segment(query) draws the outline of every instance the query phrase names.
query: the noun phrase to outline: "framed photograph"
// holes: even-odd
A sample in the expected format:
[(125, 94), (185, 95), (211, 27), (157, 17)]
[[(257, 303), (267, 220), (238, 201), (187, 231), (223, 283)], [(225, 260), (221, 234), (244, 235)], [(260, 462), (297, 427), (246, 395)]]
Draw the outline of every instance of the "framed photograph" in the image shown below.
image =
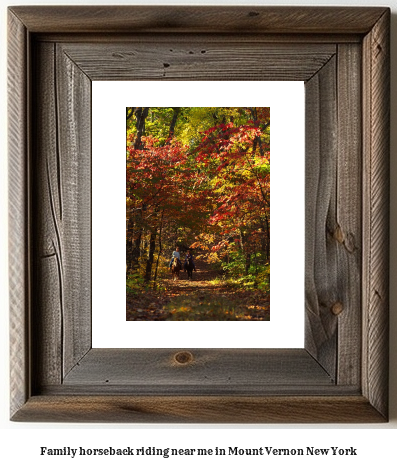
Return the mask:
[[(196, 82), (166, 81), (162, 96), (168, 101), (185, 89), (189, 95), (196, 97), (198, 106), (161, 106), (160, 96), (156, 106), (142, 106), (126, 107), (127, 124), (126, 143), (127, 150), (126, 173), (126, 269), (127, 321), (270, 321), (270, 106), (258, 106), (258, 97), (268, 86), (266, 82), (257, 81), (257, 94), (246, 96), (247, 103), (257, 102), (256, 106), (218, 106), (210, 95), (207, 103), (205, 90), (229, 88), (232, 97), (236, 92), (237, 82)], [(144, 99), (154, 90), (163, 89), (154, 82), (144, 82), (148, 89), (138, 94), (139, 82), (126, 82), (134, 100)], [(244, 90), (246, 81), (239, 86)], [(211, 326), (206, 325), (206, 330), (213, 330)]]
[[(372, 423), (388, 421), (389, 128), (389, 8), (376, 7), (186, 7), (93, 6), (19, 7), (8, 9), (8, 106), (9, 128), (11, 420), (26, 422), (260, 423)], [(95, 135), (93, 124), (103, 110), (92, 102), (96, 82), (132, 82), (140, 94), (145, 83), (174, 83), (197, 82), (235, 82), (235, 90), (278, 81), (304, 83), (304, 163), (295, 171), (304, 173), (304, 242), (298, 237), (294, 223), (288, 226), (285, 251), (297, 245), (304, 254), (304, 278), (301, 295), (292, 296), (288, 275), (294, 270), (294, 260), (273, 264), (272, 274), (281, 269), (286, 275), (283, 293), (287, 302), (271, 310), (270, 322), (259, 322), (265, 327), (293, 312), (305, 319), (303, 348), (271, 347), (260, 339), (243, 347), (195, 344), (181, 333), (169, 346), (143, 345), (133, 338), (129, 347), (96, 347), (93, 343), (93, 321), (100, 306), (93, 300), (93, 282), (106, 266), (92, 250), (96, 234), (93, 207), (105, 208), (106, 193), (95, 195), (95, 146), (103, 140)], [(149, 336), (151, 326), (202, 325), (209, 331), (216, 325), (219, 339), (228, 336), (227, 325), (237, 325), (242, 336), (246, 325), (259, 325), (255, 322), (124, 322), (130, 326), (145, 324)], [(240, 116), (226, 122), (227, 111), (219, 122), (230, 129), (238, 122), (252, 141), (258, 135), (257, 146), (266, 142), (265, 124)], [(151, 106), (142, 96), (134, 103), (123, 103), (124, 151), (126, 116), (134, 105)], [(265, 169), (265, 149), (246, 165)], [(142, 211), (142, 195), (135, 191), (131, 207)], [(295, 205), (294, 194), (286, 188), (281, 198)], [(124, 267), (122, 286), (125, 282), (125, 238), (122, 257), (116, 256)], [(111, 241), (103, 248), (109, 258), (115, 250)], [(257, 100), (237, 106), (270, 106)], [(236, 106), (231, 104), (202, 103), (196, 106)], [(299, 120), (299, 111), (293, 108), (289, 112)], [(201, 311), (195, 302), (190, 315)], [(254, 155), (252, 143), (243, 148)], [(171, 100), (165, 106), (180, 106)], [(232, 158), (224, 153), (216, 159)], [(109, 167), (116, 157), (109, 155)], [(137, 134), (139, 125), (130, 125)], [(122, 226), (126, 211), (124, 199)]]

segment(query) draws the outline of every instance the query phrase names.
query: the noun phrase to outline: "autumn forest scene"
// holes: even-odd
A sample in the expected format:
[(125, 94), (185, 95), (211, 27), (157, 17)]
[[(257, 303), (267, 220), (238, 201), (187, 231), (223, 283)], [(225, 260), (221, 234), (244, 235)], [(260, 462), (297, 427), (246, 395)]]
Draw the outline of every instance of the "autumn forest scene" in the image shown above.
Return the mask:
[(152, 107), (142, 108), (126, 107), (126, 321), (270, 321), (270, 107), (235, 108), (193, 107)]

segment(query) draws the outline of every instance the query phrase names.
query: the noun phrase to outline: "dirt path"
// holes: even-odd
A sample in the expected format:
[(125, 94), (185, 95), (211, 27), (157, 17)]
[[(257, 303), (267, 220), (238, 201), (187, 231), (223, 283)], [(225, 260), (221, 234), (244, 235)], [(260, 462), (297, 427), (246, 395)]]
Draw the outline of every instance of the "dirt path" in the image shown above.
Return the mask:
[(220, 273), (204, 261), (198, 259), (192, 281), (187, 279), (187, 273), (180, 271), (180, 280), (172, 281), (170, 272), (169, 279), (162, 281), (162, 292), (152, 291), (127, 296), (127, 320), (133, 321), (154, 320), (270, 320), (270, 297), (257, 290), (243, 290), (241, 285), (219, 281)]
[(164, 284), (169, 292), (179, 295), (187, 295), (193, 292), (202, 292), (209, 293), (216, 290), (215, 284), (211, 285), (209, 282), (214, 280), (218, 277), (220, 277), (219, 271), (212, 269), (210, 265), (201, 260), (195, 261), (196, 270), (192, 275), (192, 280), (188, 280), (187, 275), (182, 269), (179, 280), (175, 281), (170, 279), (165, 281)]

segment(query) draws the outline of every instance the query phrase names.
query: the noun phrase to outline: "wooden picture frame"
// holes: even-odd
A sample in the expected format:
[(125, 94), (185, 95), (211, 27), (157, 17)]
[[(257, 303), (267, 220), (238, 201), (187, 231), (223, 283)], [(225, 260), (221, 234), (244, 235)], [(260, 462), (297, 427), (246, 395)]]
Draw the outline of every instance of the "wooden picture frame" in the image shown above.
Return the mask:
[[(297, 423), (383, 422), (388, 420), (388, 380), (389, 34), (390, 12), (388, 8), (292, 7), (173, 7), (98, 6), (20, 7), (8, 9), (9, 54), (8, 59), (9, 112), (11, 420), (40, 422)], [(304, 80), (306, 89), (306, 198), (305, 349), (190, 349), (183, 343), (176, 349), (91, 349), (91, 231), (90, 227), (91, 80), (149, 80)]]

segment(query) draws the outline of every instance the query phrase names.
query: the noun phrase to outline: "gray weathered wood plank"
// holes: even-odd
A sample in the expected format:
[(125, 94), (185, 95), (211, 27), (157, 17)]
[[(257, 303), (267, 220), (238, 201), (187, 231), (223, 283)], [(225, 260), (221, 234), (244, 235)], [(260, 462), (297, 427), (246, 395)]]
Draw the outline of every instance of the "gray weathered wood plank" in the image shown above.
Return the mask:
[(59, 222), (61, 199), (59, 188), (59, 171), (56, 112), (54, 44), (45, 44), (34, 48), (34, 54), (38, 65), (33, 83), (33, 92), (39, 106), (34, 107), (34, 129), (33, 154), (34, 164), (31, 177), (35, 183), (32, 200), (32, 211), (35, 216), (33, 222), (34, 246), (33, 271), (33, 293), (35, 318), (32, 324), (32, 349), (35, 353), (35, 361), (33, 365), (33, 373), (35, 380), (35, 387), (40, 384), (60, 384), (62, 380), (63, 320), (63, 292), (62, 259), (63, 250), (61, 228)]
[(63, 289), (63, 313), (64, 337), (63, 366), (64, 376), (91, 347), (91, 81), (63, 52), (61, 47), (57, 47), (55, 67), (57, 72), (56, 79), (57, 107), (58, 149), (60, 169), (60, 189), (62, 197), (62, 211), (59, 222), (62, 226), (63, 260), (62, 267), (64, 284)]
[(336, 125), (336, 58), (332, 57), (328, 63), (306, 84), (306, 173), (305, 236), (305, 320), (306, 324), (305, 347), (323, 366), (334, 379), (336, 374), (337, 340), (337, 321), (332, 309), (337, 300), (337, 242), (330, 235), (335, 224), (336, 214), (336, 174), (337, 152)]
[(337, 384), (360, 384), (361, 378), (362, 343), (361, 325), (362, 311), (361, 297), (362, 283), (361, 273), (362, 269), (362, 152), (361, 72), (361, 48), (357, 45), (338, 45), (338, 81), (337, 100), (338, 104), (337, 129), (338, 154), (337, 159), (337, 187), (336, 216), (335, 225), (332, 229), (333, 237), (337, 242), (338, 260), (337, 272), (338, 282), (337, 297), (333, 314), (338, 318), (338, 333)]
[(8, 38), (9, 42), (8, 57), (8, 122), (9, 204), (9, 292), (10, 318), (10, 359), (11, 363), (10, 380), (10, 387), (11, 393), (10, 406), (11, 414), (15, 413), (28, 399), (30, 392), (30, 344), (29, 340), (30, 288), (30, 239), (29, 235), (30, 227), (28, 218), (30, 201), (26, 190), (29, 184), (28, 167), (29, 163), (28, 148), (28, 124), (27, 117), (29, 112), (28, 99), (28, 78), (27, 59), (29, 51), (28, 35), (26, 29), (13, 14), (8, 13)]
[(142, 397), (130, 395), (126, 396), (66, 395), (62, 396), (35, 396), (22, 408), (18, 411), (13, 420), (18, 421), (93, 423), (116, 423), (120, 422), (135, 423), (247, 423), (350, 423), (377, 423), (385, 421), (384, 417), (377, 412), (366, 399), (360, 396), (313, 396), (255, 397), (239, 396), (235, 397), (215, 396), (150, 396)]
[(241, 43), (238, 37), (232, 36), (216, 41), (189, 42), (188, 38), (182, 43), (177, 43), (174, 38), (165, 36), (159, 44), (154, 44), (149, 41), (132, 39), (128, 44), (65, 44), (62, 49), (91, 80), (295, 80), (308, 81), (336, 52), (336, 46), (332, 44), (271, 44), (261, 48), (255, 47), (256, 43)]
[[(63, 377), (91, 347), (91, 133), (90, 128), (91, 82), (68, 58), (51, 43), (38, 43), (35, 48), (35, 57), (38, 65), (34, 79), (35, 100), (41, 105), (35, 107), (34, 177), (36, 182), (33, 202), (35, 243), (35, 262), (34, 294), (36, 301), (33, 346), (38, 357), (36, 384), (60, 384)], [(78, 123), (86, 123), (86, 128)]]
[(363, 145), (364, 165), (363, 176), (364, 186), (363, 237), (365, 241), (363, 256), (363, 316), (364, 355), (362, 367), (363, 391), (377, 409), (387, 417), (388, 405), (388, 357), (389, 335), (388, 321), (389, 313), (389, 167), (389, 152), (390, 138), (388, 125), (390, 117), (390, 39), (389, 34), (390, 12), (387, 10), (364, 40), (364, 52), (363, 101), (364, 117), (363, 128), (364, 138)]
[(197, 390), (222, 385), (227, 387), (231, 393), (241, 386), (260, 388), (269, 384), (277, 385), (327, 385), (334, 384), (333, 380), (315, 360), (303, 349), (266, 349), (266, 353), (261, 349), (195, 349), (189, 350), (192, 359), (182, 364), (175, 359), (179, 349), (93, 349), (83, 358), (76, 365), (64, 379), (64, 385), (80, 385), (89, 384), (93, 386), (110, 385), (130, 385), (133, 391), (135, 386), (143, 384), (155, 390), (159, 385), (176, 387), (195, 386)]
[(136, 6), (132, 8), (127, 6), (74, 6), (42, 7), (17, 6), (11, 9), (32, 32), (98, 33), (103, 32), (123, 33), (138, 32), (154, 33), (171, 32), (185, 33), (226, 32), (236, 34), (249, 32), (262, 34), (283, 33), (323, 34), (330, 33), (367, 33), (385, 10), (381, 7), (335, 7), (269, 6), (265, 7), (257, 6), (250, 7), (216, 6), (209, 7), (201, 6)]

